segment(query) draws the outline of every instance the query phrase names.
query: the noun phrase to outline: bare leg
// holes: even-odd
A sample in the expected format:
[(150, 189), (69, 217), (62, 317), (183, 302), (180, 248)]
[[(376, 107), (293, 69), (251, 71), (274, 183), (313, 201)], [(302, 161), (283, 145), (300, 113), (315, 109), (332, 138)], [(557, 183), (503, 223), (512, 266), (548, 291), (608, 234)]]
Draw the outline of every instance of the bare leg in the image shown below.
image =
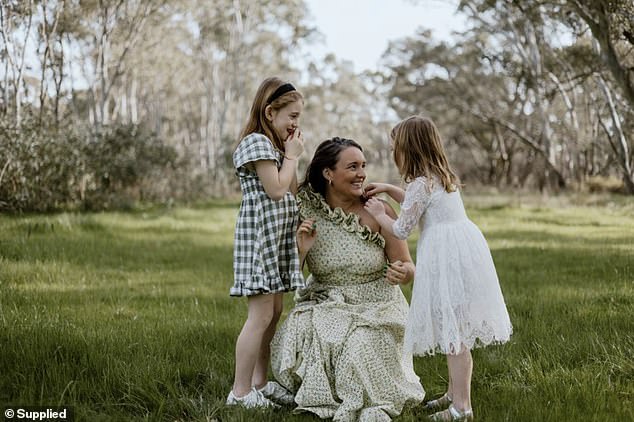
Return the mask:
[(269, 325), (263, 335), (252, 378), (252, 385), (259, 389), (266, 385), (268, 376), (268, 369), (270, 358), (270, 343), (275, 333), (277, 324), (283, 309), (283, 293), (273, 294), (274, 300), (273, 316)]
[(451, 374), (448, 370), (448, 385), (446, 395), (447, 396), (448, 396), (452, 401), (454, 396), (453, 393), (453, 384)]
[(235, 360), (235, 377), (233, 387), (233, 392), (236, 397), (243, 397), (251, 391), (252, 387), (252, 379), (257, 360), (260, 353), (260, 348), (265, 334), (273, 319), (275, 298), (273, 295), (258, 295), (248, 297), (248, 316), (239, 335), (236, 343)]
[(453, 403), (457, 410), (462, 411), (471, 409), (470, 387), (473, 365), (472, 357), (469, 348), (462, 346), (460, 353), (456, 355), (447, 355), (447, 359), (450, 381), (450, 390)]

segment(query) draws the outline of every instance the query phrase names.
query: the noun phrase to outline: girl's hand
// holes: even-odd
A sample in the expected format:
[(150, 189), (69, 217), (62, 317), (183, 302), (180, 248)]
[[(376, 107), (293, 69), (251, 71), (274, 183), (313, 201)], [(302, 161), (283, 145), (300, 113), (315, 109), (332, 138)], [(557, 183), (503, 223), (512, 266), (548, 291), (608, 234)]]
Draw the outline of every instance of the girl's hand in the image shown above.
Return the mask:
[(385, 207), (383, 204), (383, 202), (376, 198), (371, 198), (367, 200), (364, 206), (365, 210), (369, 212), (375, 219), (385, 214)]
[(409, 281), (407, 277), (408, 273), (406, 266), (399, 259), (387, 265), (386, 280), (389, 284), (396, 285), (401, 284), (405, 284)]
[(303, 153), (304, 149), (304, 142), (302, 133), (299, 129), (295, 129), (295, 130), (287, 139), (284, 144), (284, 154), (286, 158), (291, 159), (296, 159)]
[(305, 256), (312, 247), (317, 237), (316, 223), (314, 219), (307, 219), (302, 222), (299, 227), (297, 231), (297, 244), (300, 255)]
[(365, 190), (364, 195), (369, 198), (370, 198), (380, 193), (388, 192), (391, 186), (390, 184), (372, 182), (374, 183), (370, 183), (363, 189)]

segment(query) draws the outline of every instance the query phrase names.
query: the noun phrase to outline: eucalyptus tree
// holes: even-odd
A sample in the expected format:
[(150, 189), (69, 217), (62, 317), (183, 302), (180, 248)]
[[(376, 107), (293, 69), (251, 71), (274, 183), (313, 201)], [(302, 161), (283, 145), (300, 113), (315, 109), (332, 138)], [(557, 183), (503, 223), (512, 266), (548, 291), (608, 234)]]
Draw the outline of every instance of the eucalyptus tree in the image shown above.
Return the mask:
[(634, 194), (634, 154), (632, 146), (632, 134), (634, 130), (634, 0), (613, 0), (609, 1), (587, 0), (569, 0), (567, 1), (547, 1), (543, 7), (547, 8), (573, 31), (577, 37), (582, 37), (589, 27), (592, 36), (595, 55), (604, 66), (603, 71), (597, 71), (593, 74), (597, 87), (602, 94), (608, 118), (604, 119), (598, 114), (599, 123), (617, 159), (625, 187), (630, 194)]
[(388, 134), (390, 129), (397, 121), (386, 100), (387, 96), (382, 91), (382, 80), (372, 73), (356, 73), (351, 62), (339, 59), (333, 54), (327, 54), (323, 60), (310, 62), (307, 69), (306, 80), (301, 89), (307, 99), (302, 124), (306, 140), (306, 153), (303, 157), (302, 168), (311, 157), (318, 144), (329, 138), (338, 137), (353, 139), (361, 145), (368, 161), (367, 174), (371, 180), (397, 180), (396, 171), (390, 155)]
[(68, 5), (65, 16), (78, 22), (68, 39), (73, 51), (78, 51), (74, 59), (82, 70), (85, 89), (75, 88), (73, 97), (78, 113), (83, 113), (81, 103), (87, 103), (89, 112), (81, 115), (81, 119), (90, 121), (95, 127), (112, 123), (146, 124), (178, 150), (191, 163), (189, 179), (200, 180), (208, 193), (221, 194), (229, 189), (232, 181), (230, 160), (231, 148), (247, 115), (251, 99), (260, 80), (267, 75), (280, 74), (290, 77), (298, 74), (297, 66), (292, 65), (290, 53), (297, 45), (310, 37), (311, 29), (303, 22), (305, 7), (302, 1), (279, 0), (263, 4), (251, 1), (219, 0), (203, 3), (191, 0), (136, 0), (131, 2), (95, 0)]
[(601, 58), (612, 75), (631, 107), (634, 108), (634, 0), (612, 0), (608, 1), (596, 0), (568, 0), (562, 3), (553, 4), (559, 11), (565, 15), (565, 21), (577, 30), (582, 30), (574, 21), (571, 16), (570, 11), (574, 12), (589, 28), (599, 47)]
[[(425, 110), (444, 123), (455, 153), (461, 158), (458, 162), (467, 178), (522, 186), (529, 178), (542, 189), (548, 186), (555, 189), (581, 184), (589, 175), (614, 173), (620, 165), (626, 188), (630, 191), (631, 167), (631, 151), (628, 130), (631, 126), (630, 110), (606, 63), (600, 59), (599, 42), (588, 36), (587, 24), (576, 14), (580, 7), (604, 7), (598, 2), (467, 0), (462, 0), (458, 9), (469, 17), (470, 27), (455, 38), (453, 43), (439, 43), (424, 32), (392, 44), (385, 59), (390, 68), (386, 80), (392, 90), (393, 106), (402, 115)], [(604, 10), (610, 28), (620, 28), (620, 47), (615, 49), (621, 63), (628, 63), (630, 50), (622, 48), (630, 28), (614, 10), (626, 10), (631, 1), (616, 1)], [(603, 25), (606, 21), (600, 13), (597, 18)]]
[(25, 93), (24, 81), (26, 60), (29, 40), (36, 28), (33, 23), (34, 0), (19, 1), (12, 0), (0, 2), (0, 38), (1, 44), (0, 55), (4, 63), (2, 82), (4, 114), (11, 107), (15, 124), (19, 127), (22, 117), (23, 97)]
[(293, 52), (303, 42), (309, 41), (313, 29), (306, 23), (305, 6), (302, 0), (277, 0), (265, 3), (235, 0), (215, 1), (214, 7), (199, 7), (197, 2), (184, 2), (189, 29), (191, 33), (189, 48), (192, 90), (182, 104), (191, 112), (186, 118), (188, 122), (191, 153), (197, 164), (195, 172), (210, 180), (213, 191), (219, 194), (227, 191), (233, 183), (233, 171), (230, 157), (239, 132), (247, 117), (256, 88), (265, 77), (275, 75), (294, 80), (298, 80), (299, 66), (293, 64)]
[(486, 1), (461, 1), (461, 10), (467, 13), (474, 25), (474, 30), (484, 34), (488, 40), (487, 44), (482, 44), (484, 55), (498, 64), (512, 90), (508, 94), (519, 99), (519, 105), (512, 120), (502, 119), (492, 112), (481, 117), (501, 126), (509, 131), (538, 158), (535, 162), (535, 176), (539, 185), (542, 189), (550, 178), (558, 188), (564, 188), (570, 171), (565, 162), (566, 148), (566, 139), (556, 133), (553, 122), (562, 120), (561, 98), (555, 96), (558, 77), (551, 69), (550, 63), (556, 61), (557, 50), (552, 41), (550, 22), (539, 8), (526, 3), (512, 2), (502, 2), (505, 7), (493, 7)]
[[(484, 14), (508, 14), (521, 16), (529, 27), (541, 28), (546, 20), (559, 27), (568, 29), (577, 53), (581, 51), (589, 58), (603, 66), (591, 66), (591, 73), (586, 73), (587, 67), (580, 71), (563, 62), (557, 55), (566, 48), (558, 48), (550, 60), (543, 63), (547, 71), (546, 80), (534, 72), (538, 86), (552, 83), (566, 105), (573, 129), (580, 135), (587, 134), (587, 130), (578, 127), (573, 104), (568, 97), (561, 81), (567, 80), (568, 92), (578, 93), (582, 86), (594, 103), (598, 102), (596, 92), (604, 99), (599, 111), (588, 124), (598, 123), (603, 130), (602, 134), (594, 133), (589, 142), (581, 136), (583, 142), (587, 144), (603, 142), (607, 139), (619, 168), (627, 192), (634, 195), (634, 180), (631, 132), (625, 128), (631, 127), (634, 109), (634, 0), (599, 1), (595, 0), (546, 0), (528, 3), (517, 1), (463, 0), (459, 6), (464, 10), (470, 10), (472, 18), (479, 19)], [(535, 37), (525, 34), (518, 44), (531, 52), (526, 63), (539, 63), (539, 52), (549, 49), (534, 49)], [(564, 70), (559, 79), (553, 69)], [(589, 86), (588, 75), (594, 82), (594, 87)], [(575, 144), (568, 143), (567, 149), (575, 149)], [(565, 168), (575, 160), (568, 159)], [(534, 64), (528, 69), (539, 70)], [(592, 35), (588, 43), (588, 32)], [(549, 43), (541, 43), (545, 48)], [(548, 129), (547, 119), (544, 127)], [(594, 45), (590, 50), (588, 44)], [(569, 157), (575, 154), (567, 153)], [(571, 139), (576, 138), (573, 133)]]
[(67, 2), (65, 10), (65, 18), (76, 22), (73, 33), (69, 33), (68, 39), (72, 49), (78, 52), (74, 58), (77, 62), (88, 96), (88, 119), (95, 128), (111, 123), (111, 110), (114, 100), (114, 91), (121, 78), (128, 70), (125, 66), (127, 57), (141, 38), (149, 17), (156, 13), (167, 0), (87, 0), (82, 2), (75, 1)]
[[(49, 168), (71, 161), (76, 171), (64, 184), (83, 199), (90, 191), (97, 198), (100, 187), (108, 187), (107, 198), (115, 194), (116, 180), (100, 180), (110, 166), (119, 165), (119, 152), (125, 155), (126, 164), (135, 142), (154, 142), (151, 136), (138, 136), (147, 128), (157, 135), (156, 142), (164, 142), (179, 151), (181, 168), (175, 181), (169, 183), (175, 196), (189, 193), (221, 195), (234, 188), (231, 154), (259, 83), (265, 76), (276, 75), (296, 82), (306, 94), (307, 102), (319, 110), (319, 96), (312, 97), (310, 81), (304, 90), (301, 81), (302, 55), (316, 31), (307, 22), (305, 3), (298, 0), (277, 0), (263, 4), (251, 1), (221, 0), (205, 3), (189, 0), (155, 1), (151, 0), (118, 1), (114, 0), (34, 0), (28, 3), (2, 2), (3, 32), (2, 56), (12, 58), (2, 64), (8, 69), (2, 75), (7, 82), (2, 85), (4, 112), (19, 117), (24, 103), (39, 117), (39, 123), (1, 134), (10, 138), (17, 132), (26, 141), (16, 139), (1, 150), (0, 181), (29, 179), (33, 168), (42, 168), (42, 160), (49, 160)], [(352, 72), (341, 72), (341, 82), (336, 88), (349, 104), (365, 110), (369, 105), (362, 107), (356, 93), (361, 87)], [(47, 157), (38, 155), (29, 166), (23, 166), (29, 147), (44, 144), (51, 146), (46, 151), (73, 151), (65, 156)], [(44, 118), (51, 112), (56, 123), (67, 116), (66, 126), (54, 137), (45, 135), (49, 129)], [(354, 127), (358, 134), (362, 128), (347, 117), (345, 133)], [(117, 138), (130, 149), (116, 152)], [(167, 176), (155, 179), (157, 185), (163, 184)], [(38, 63), (27, 63), (25, 57), (35, 58)], [(130, 136), (122, 137), (122, 130), (130, 130)], [(32, 193), (33, 182), (23, 190)], [(326, 133), (320, 121), (319, 134)], [(24, 81), (26, 75), (29, 79), (28, 91)], [(26, 92), (32, 92), (30, 98), (22, 98)], [(23, 200), (18, 207), (30, 206)], [(24, 69), (34, 69), (28, 76)]]
[(47, 70), (49, 70), (49, 63), (53, 63), (53, 46), (54, 42), (53, 37), (56, 32), (61, 12), (63, 9), (64, 1), (61, 2), (61, 6), (57, 8), (57, 2), (50, 2), (47, 0), (42, 0), (39, 7), (42, 19), (38, 32), (40, 51), (40, 65), (41, 71), (39, 93), (39, 119), (41, 123), (46, 107), (46, 102), (48, 95), (48, 85)]
[(422, 112), (432, 116), (449, 142), (448, 146), (454, 158), (454, 163), (465, 181), (470, 182), (477, 180), (487, 183), (499, 183), (503, 179), (512, 184), (513, 157), (516, 146), (514, 140), (501, 134), (507, 130), (484, 116), (494, 116), (505, 121), (512, 118), (512, 111), (518, 108), (518, 96), (509, 95), (506, 79), (495, 68), (499, 65), (483, 57), (481, 43), (486, 42), (486, 38), (479, 40), (466, 40), (452, 45), (434, 40), (430, 32), (422, 31), (415, 36), (392, 43), (385, 58), (390, 70), (386, 80), (391, 87), (392, 100), (391, 104), (401, 117)]

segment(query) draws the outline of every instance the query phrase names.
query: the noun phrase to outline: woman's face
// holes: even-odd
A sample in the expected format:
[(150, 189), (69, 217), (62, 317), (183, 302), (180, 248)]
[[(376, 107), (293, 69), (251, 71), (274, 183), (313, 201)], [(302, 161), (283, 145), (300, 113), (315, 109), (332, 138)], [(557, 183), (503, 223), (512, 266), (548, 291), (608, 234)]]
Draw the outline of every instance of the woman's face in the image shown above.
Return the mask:
[(366, 161), (363, 152), (355, 147), (348, 147), (340, 152), (338, 161), (334, 169), (328, 169), (326, 177), (332, 180), (331, 189), (342, 195), (354, 197), (359, 197), (363, 195), (363, 183), (366, 178), (366, 171), (365, 173)]
[(286, 140), (294, 131), (299, 125), (299, 121), (303, 108), (303, 101), (295, 101), (278, 110), (272, 110), (270, 113), (270, 120), (275, 131), (281, 140)]

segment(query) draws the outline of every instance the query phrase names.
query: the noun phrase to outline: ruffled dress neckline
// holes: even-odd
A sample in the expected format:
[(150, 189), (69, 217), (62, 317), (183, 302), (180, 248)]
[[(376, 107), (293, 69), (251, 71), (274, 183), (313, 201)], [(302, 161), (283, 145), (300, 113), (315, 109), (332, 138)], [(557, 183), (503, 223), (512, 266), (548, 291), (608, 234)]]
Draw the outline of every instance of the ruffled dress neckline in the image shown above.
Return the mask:
[(377, 245), (383, 249), (385, 246), (385, 238), (378, 232), (373, 232), (369, 226), (360, 223), (359, 215), (352, 213), (347, 213), (340, 207), (331, 208), (328, 204), (323, 196), (310, 188), (303, 188), (298, 192), (297, 199), (300, 205), (300, 214), (302, 206), (307, 206), (320, 213), (323, 218), (343, 227), (348, 232), (353, 233), (365, 240)]

